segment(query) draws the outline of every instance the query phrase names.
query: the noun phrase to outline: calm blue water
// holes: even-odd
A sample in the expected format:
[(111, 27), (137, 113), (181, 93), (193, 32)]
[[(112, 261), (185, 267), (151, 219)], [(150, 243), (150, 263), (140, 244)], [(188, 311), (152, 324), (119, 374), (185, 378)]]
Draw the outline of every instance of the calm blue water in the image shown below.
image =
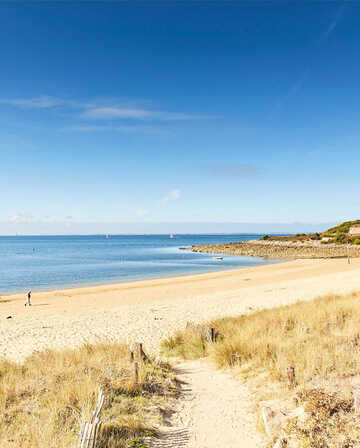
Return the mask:
[(44, 290), (65, 287), (102, 284), (216, 271), (261, 265), (275, 262), (258, 258), (225, 256), (222, 262), (214, 260), (211, 255), (179, 250), (179, 247), (201, 244), (219, 243), (254, 239), (254, 235), (176, 235), (171, 239), (166, 235), (111, 236), (108, 240), (103, 234), (98, 236), (22, 236), (0, 237), (0, 294), (18, 292), (29, 290)]

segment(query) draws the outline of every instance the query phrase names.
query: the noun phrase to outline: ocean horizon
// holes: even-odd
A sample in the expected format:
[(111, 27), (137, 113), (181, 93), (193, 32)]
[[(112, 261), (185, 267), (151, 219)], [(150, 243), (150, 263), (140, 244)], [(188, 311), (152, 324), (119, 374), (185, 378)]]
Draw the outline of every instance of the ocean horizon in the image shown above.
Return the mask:
[(180, 248), (200, 244), (228, 243), (235, 241), (247, 241), (263, 235), (257, 234), (220, 234), (177, 234), (172, 237), (168, 234), (116, 235), (71, 235), (17, 236), (0, 236), (0, 255), (4, 262), (0, 270), (0, 294), (20, 293), (30, 289), (34, 291), (118, 283), (220, 271), (245, 268), (279, 262), (275, 260), (266, 260), (261, 258), (224, 255), (222, 260), (214, 259), (213, 254), (195, 253)]

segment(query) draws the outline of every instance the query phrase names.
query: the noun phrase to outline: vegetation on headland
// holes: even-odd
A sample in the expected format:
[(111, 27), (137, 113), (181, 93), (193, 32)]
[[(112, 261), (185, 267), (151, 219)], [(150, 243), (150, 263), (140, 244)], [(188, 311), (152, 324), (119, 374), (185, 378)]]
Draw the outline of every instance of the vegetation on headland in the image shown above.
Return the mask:
[(58, 351), (49, 350), (41, 353), (35, 353), (20, 365), (4, 360), (0, 362), (0, 446), (4, 448), (13, 447), (46, 448), (75, 447), (82, 422), (88, 419), (95, 405), (99, 387), (103, 390), (105, 399), (100, 419), (104, 422), (100, 434), (100, 446), (111, 448), (146, 447), (143, 441), (145, 437), (154, 435), (153, 425), (160, 423), (169, 397), (177, 395), (177, 383), (170, 365), (150, 359), (139, 365), (139, 384), (135, 384), (132, 365), (129, 359), (129, 351), (127, 346), (113, 343), (104, 343), (93, 345), (85, 345), (81, 348)]
[[(216, 329), (216, 342), (212, 344), (196, 326), (189, 326), (185, 331), (179, 332), (162, 343), (162, 350), (164, 354), (180, 356), (186, 359), (208, 356), (215, 361), (219, 368), (229, 367), (254, 382), (259, 404), (266, 398), (275, 401), (291, 403), (292, 406), (303, 407), (305, 418), (297, 416), (288, 419), (281, 430), (285, 440), (297, 440), (294, 446), (306, 448), (347, 448), (360, 446), (360, 426), (353, 412), (352, 390), (354, 385), (360, 386), (360, 309), (359, 304), (360, 292), (345, 296), (330, 296), (317, 299), (311, 302), (302, 302), (292, 305), (263, 311), (248, 315), (219, 319), (206, 325)], [(289, 366), (294, 367), (296, 379), (296, 388), (287, 389), (287, 370)]]
[(300, 234), (288, 236), (272, 236), (266, 235), (260, 240), (276, 241), (301, 242), (310, 241), (321, 240), (323, 244), (329, 244), (333, 243), (338, 244), (353, 244), (358, 245), (360, 244), (360, 240), (358, 236), (353, 236), (349, 234), (350, 227), (360, 226), (360, 220), (354, 220), (342, 223), (325, 231), (321, 233), (304, 234)]

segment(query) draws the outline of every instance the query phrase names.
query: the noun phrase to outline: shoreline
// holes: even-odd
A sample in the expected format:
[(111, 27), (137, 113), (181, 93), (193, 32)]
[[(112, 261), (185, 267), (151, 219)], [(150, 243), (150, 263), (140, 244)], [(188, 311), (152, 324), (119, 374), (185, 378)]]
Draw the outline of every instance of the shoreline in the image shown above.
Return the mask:
[(24, 307), (25, 294), (3, 295), (0, 301), (0, 355), (10, 360), (21, 361), (35, 351), (41, 351), (48, 348), (59, 349), (102, 341), (143, 342), (146, 351), (157, 354), (161, 340), (186, 327), (187, 322), (202, 323), (217, 318), (251, 313), (262, 309), (289, 304), (301, 300), (310, 300), (320, 295), (348, 293), (360, 289), (360, 259), (352, 260), (349, 266), (345, 260), (334, 259), (330, 260), (297, 260), (247, 268), (124, 283), (68, 289), (60, 289), (32, 294), (32, 307)]
[[(31, 289), (32, 293), (49, 293), (59, 291), (63, 292), (81, 289), (115, 287), (128, 284), (133, 284), (141, 282), (150, 282), (164, 279), (165, 280), (213, 274), (225, 272), (242, 271), (248, 269), (255, 269), (259, 267), (267, 266), (287, 262), (293, 260), (289, 260), (272, 259), (264, 257), (250, 257), (253, 258), (260, 258), (267, 261), (266, 263), (253, 266), (236, 267), (224, 268), (205, 272), (177, 274), (161, 275), (153, 277), (153, 276), (147, 278), (133, 279), (127, 279), (123, 281), (106, 282), (92, 283), (77, 285), (58, 285), (53, 288), (39, 289)], [(3, 297), (8, 297), (27, 294), (28, 289), (23, 289), (25, 290), (14, 292), (0, 292), (0, 302)], [(190, 247), (185, 250), (191, 250)]]
[[(68, 286), (46, 289), (32, 290), (32, 294), (38, 296), (49, 295), (51, 294), (56, 295), (60, 293), (73, 295), (94, 294), (100, 292), (107, 292), (119, 290), (139, 289), (137, 288), (159, 286), (171, 283), (178, 283), (184, 280), (183, 282), (198, 281), (220, 277), (225, 277), (227, 273), (232, 274), (240, 273), (261, 268), (271, 267), (280, 264), (291, 263), (297, 260), (281, 260), (277, 259), (270, 263), (253, 266), (240, 268), (238, 267), (213, 271), (190, 274), (186, 273), (182, 275), (173, 275), (134, 280), (126, 280), (122, 282), (117, 281), (112, 283), (104, 283), (75, 286)], [(24, 298), (28, 290), (25, 290), (20, 292), (0, 293), (0, 305), (2, 300), (17, 299)], [(225, 274), (224, 276), (220, 274)]]

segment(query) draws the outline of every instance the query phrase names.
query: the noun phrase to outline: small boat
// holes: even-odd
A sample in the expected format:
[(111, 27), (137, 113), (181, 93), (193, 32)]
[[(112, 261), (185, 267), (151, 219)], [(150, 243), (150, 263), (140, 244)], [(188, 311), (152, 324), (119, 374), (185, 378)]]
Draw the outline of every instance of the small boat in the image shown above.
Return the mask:
[(174, 238), (174, 234), (171, 233), (170, 236), (170, 238)]
[(212, 257), (212, 259), (217, 260), (223, 260), (223, 257), (219, 256), (214, 256), (216, 257)]

